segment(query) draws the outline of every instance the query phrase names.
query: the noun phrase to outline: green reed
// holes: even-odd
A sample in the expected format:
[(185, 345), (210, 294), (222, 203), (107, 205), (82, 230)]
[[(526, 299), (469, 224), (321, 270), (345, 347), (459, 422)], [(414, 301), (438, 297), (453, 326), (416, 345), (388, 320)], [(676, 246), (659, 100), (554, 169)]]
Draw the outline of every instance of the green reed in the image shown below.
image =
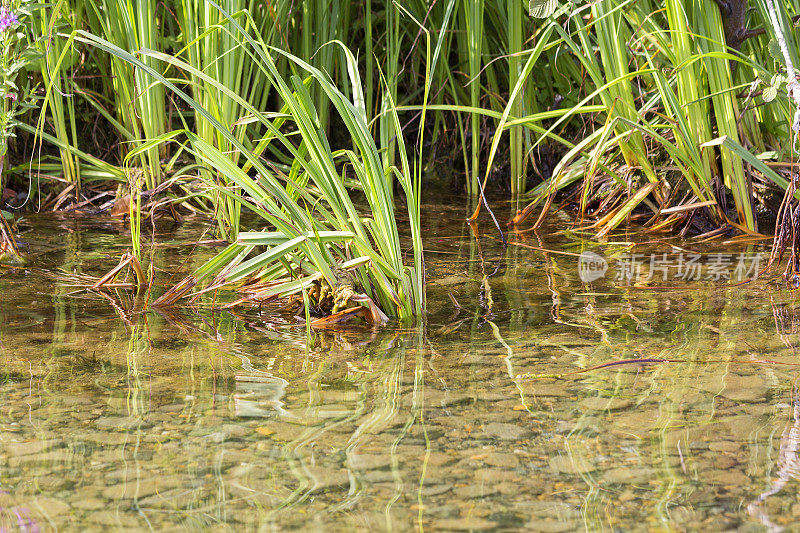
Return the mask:
[[(602, 0), (587, 7), (563, 3), (547, 20), (527, 17), (527, 1), (517, 0), (370, 2), (360, 7), (340, 0), (256, 2), (252, 0), (226, 0), (219, 5), (231, 17), (225, 18), (215, 3), (183, 0), (169, 10), (152, 0), (59, 1), (58, 17), (69, 23), (57, 31), (84, 30), (133, 56), (191, 96), (198, 106), (168, 105), (164, 83), (117, 55), (93, 56), (92, 68), (104, 75), (91, 88), (67, 75), (72, 59), (63, 40), (50, 48), (43, 70), (49, 90), (48, 112), (54, 127), (48, 138), (61, 150), (61, 168), (65, 178), (119, 176), (120, 169), (96, 168), (78, 146), (75, 101), (66, 95), (73, 91), (93, 106), (99, 120), (119, 131), (122, 147), (133, 189), (152, 189), (169, 176), (185, 182), (198, 174), (206, 187), (200, 192), (184, 187), (185, 196), (216, 217), (222, 236), (235, 242), (247, 191), (198, 155), (191, 142), (162, 143), (173, 128), (187, 129), (249, 173), (255, 170), (238, 145), (286, 176), (287, 192), (297, 200), (303, 196), (309, 174), (295, 159), (313, 157), (299, 134), (289, 137), (292, 150), (262, 136), (269, 132), (258, 113), (288, 113), (273, 80), (301, 78), (310, 96), (302, 107), (336, 147), (349, 142), (347, 128), (329, 129), (343, 123), (328, 93), (295, 58), (321, 72), (351, 101), (361, 92), (369, 131), (378, 138), (382, 170), (402, 165), (402, 146), (420, 126), (434, 144), (455, 140), (453, 160), (464, 159), (466, 181), (460, 186), (476, 197), (481, 176), (489, 189), (508, 188), (512, 197), (522, 196), (534, 170), (545, 179), (526, 194), (539, 201), (581, 181), (581, 212), (607, 198), (598, 231), (604, 235), (636, 213), (650, 212), (656, 221), (664, 207), (700, 203), (711, 221), (757, 230), (753, 196), (786, 181), (763, 163), (764, 158), (787, 159), (792, 109), (781, 90), (771, 103), (745, 96), (753, 80), (768, 79), (781, 68), (768, 49), (773, 30), (766, 22), (765, 0), (756, 1), (747, 26), (767, 29), (744, 43), (739, 51), (727, 48), (719, 8), (708, 0), (659, 4), (651, 0)], [(266, 72), (256, 51), (241, 44), (232, 20), (264, 44), (287, 53), (274, 55), (275, 75)], [(793, 56), (799, 56), (791, 18), (800, 5), (794, 0), (780, 4), (779, 20)], [(430, 65), (426, 41), (434, 37), (442, 58)], [(558, 154), (552, 173), (543, 172), (542, 152)], [(392, 116), (398, 106), (408, 110), (398, 130)], [(342, 43), (356, 59), (354, 67), (333, 42)], [(431, 97), (426, 120), (420, 121), (421, 100)], [(351, 68), (357, 68), (362, 88), (353, 89)]]
[[(109, 84), (106, 88), (107, 94), (113, 101), (116, 120), (113, 122), (122, 138), (123, 155), (133, 148), (140, 146), (145, 140), (160, 137), (167, 129), (167, 110), (164, 88), (146, 75), (142, 69), (136, 69), (115, 55), (109, 55), (110, 71)], [(101, 35), (111, 43), (130, 53), (148, 49), (158, 50), (162, 48), (162, 38), (159, 29), (164, 21), (157, 10), (158, 1), (154, 0), (103, 0), (98, 2), (85, 0), (88, 27), (94, 34)], [(163, 181), (161, 160), (165, 153), (162, 147), (154, 147), (139, 155), (138, 163), (142, 175), (128, 176), (131, 182), (142, 179), (142, 186), (152, 190)], [(158, 66), (154, 59), (144, 56), (146, 65), (152, 69)]]
[[(240, 142), (252, 150), (253, 146), (248, 135), (245, 108), (228, 95), (228, 90), (250, 103), (259, 111), (266, 111), (270, 88), (268, 79), (262, 74), (243, 47), (239, 46), (221, 11), (207, 1), (183, 0), (179, 14), (179, 19), (183, 32), (183, 56), (187, 65), (208, 75), (209, 79), (194, 74), (192, 70), (186, 71), (193, 97), (203, 109), (213, 116), (216, 122), (225, 125)], [(251, 13), (254, 27), (247, 29), (265, 36), (267, 42), (277, 41), (279, 29), (275, 22), (281, 14), (280, 10), (273, 19), (260, 1), (228, 0), (220, 4), (223, 9), (245, 24), (250, 24), (244, 13)], [(240, 203), (228, 195), (212, 188), (211, 200), (222, 236), (234, 241), (239, 233)], [(235, 148), (202, 113), (194, 109), (194, 133), (231, 157), (237, 163), (241, 157)], [(218, 184), (233, 194), (237, 194), (236, 188), (217, 172), (201, 165), (204, 181)], [(227, 91), (220, 90), (219, 86), (225, 87)]]
[[(169, 141), (180, 143), (187, 152), (243, 191), (241, 195), (222, 187), (216, 190), (261, 218), (270, 231), (240, 233), (237, 242), (195, 276), (195, 281), (211, 274), (219, 275), (217, 281), (234, 282), (256, 274), (270, 283), (269, 294), (281, 297), (302, 291), (321, 277), (332, 285), (337, 283), (334, 271), (338, 264), (353, 271), (363, 289), (388, 315), (406, 319), (420, 315), (424, 307), (420, 223), (419, 170), (410, 168), (396, 112), (392, 113), (401, 166), (385, 168), (370, 132), (356, 59), (342, 43), (330, 44), (341, 49), (348, 73), (350, 98), (340, 91), (329, 75), (292, 54), (269, 46), (260, 36), (248, 30), (256, 25), (246, 12), (242, 23), (218, 5), (238, 46), (246, 50), (281, 102), (279, 113), (262, 112), (208, 74), (175, 56), (142, 49), (136, 56), (94, 34), (78, 31), (74, 40), (105, 51), (147, 75), (153, 83), (159, 83), (203, 116), (240, 155), (233, 157), (188, 128), (158, 136), (127, 155), (129, 162)], [(151, 65), (164, 64), (203, 80), (243, 107), (263, 132), (258, 140), (251, 139), (252, 150), (195, 99)], [(332, 150), (312, 98), (311, 86), (321, 89), (347, 130), (352, 143), (351, 149)], [(413, 242), (414, 266), (404, 265), (389, 177), (394, 176), (404, 192)], [(291, 155), (291, 166), (287, 174), (278, 167), (265, 165), (260, 157), (269, 145)], [(367, 217), (358, 212), (345, 181), (355, 180), (369, 207)], [(282, 77), (275, 58), (286, 60), (298, 74)], [(267, 248), (247, 260), (254, 247)], [(346, 163), (349, 176), (338, 170)], [(258, 175), (257, 180), (250, 176), (250, 169)]]
[[(57, 72), (53, 69), (64, 51), (64, 40), (57, 37), (56, 32), (63, 30), (71, 31), (75, 25), (80, 25), (80, 10), (71, 11), (65, 3), (59, 3), (49, 14), (43, 9), (37, 11), (31, 28), (40, 36), (42, 55), (40, 70), (44, 84), (52, 84), (54, 89), (47, 103), (52, 120), (52, 125), (59, 147), (60, 170), (64, 179), (68, 182), (74, 184), (77, 192), (81, 185), (81, 169), (79, 158), (67, 148), (70, 146), (78, 147), (75, 100), (70, 93), (73, 89), (67, 82), (69, 74), (68, 65), (63, 64)], [(68, 64), (74, 64), (77, 60), (77, 55), (73, 51), (70, 55)]]
[[(768, 55), (759, 52), (758, 42), (766, 49), (764, 39), (744, 42), (744, 51), (752, 44), (754, 60), (727, 47), (719, 10), (702, 2), (667, 2), (664, 16), (654, 2), (603, 1), (592, 5), (592, 18), (588, 23), (581, 17), (568, 14), (569, 30), (557, 26), (551, 46), (569, 54), (584, 68), (583, 91), (597, 95), (589, 101), (602, 104), (606, 109), (590, 127), (590, 132), (607, 131), (598, 136), (588, 135), (583, 150), (595, 150), (591, 159), (563, 160), (550, 180), (550, 191), (568, 185), (562, 178), (578, 165), (584, 166), (598, 160), (608, 167), (624, 170), (617, 202), (611, 202), (607, 218), (601, 219), (601, 235), (623, 222), (640, 203), (656, 215), (671, 202), (715, 204), (709, 207), (708, 214), (720, 224), (730, 220), (724, 209), (726, 196), (730, 193), (737, 214), (731, 222), (749, 230), (757, 230), (751, 179), (743, 165), (744, 143), (787, 153), (778, 143), (786, 142), (785, 134), (766, 139), (762, 131), (774, 130), (779, 117), (772, 111), (758, 110), (744, 113), (739, 94), (749, 85), (736, 80), (750, 80), (778, 68)], [(756, 157), (746, 159), (756, 161), (752, 168), (769, 181), (781, 186), (783, 182)], [(693, 199), (677, 189), (685, 183)], [(585, 191), (600, 191), (587, 180)], [(741, 120), (754, 112), (760, 120)], [(608, 142), (611, 130), (615, 133), (613, 144)], [(766, 125), (762, 123), (772, 113), (773, 117)], [(578, 155), (571, 150), (566, 156)]]

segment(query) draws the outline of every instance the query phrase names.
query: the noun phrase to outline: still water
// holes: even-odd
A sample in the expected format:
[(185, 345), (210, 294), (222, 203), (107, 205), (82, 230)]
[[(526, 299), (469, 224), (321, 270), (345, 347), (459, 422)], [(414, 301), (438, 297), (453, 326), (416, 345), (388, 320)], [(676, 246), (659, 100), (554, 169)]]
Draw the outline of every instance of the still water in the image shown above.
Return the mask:
[[(100, 294), (80, 290), (81, 275), (99, 276), (115, 265), (129, 240), (119, 222), (33, 216), (22, 224), (20, 240), (31, 261), (24, 271), (0, 270), (0, 530), (5, 531), (83, 530), (344, 531), (420, 530), (439, 531), (525, 530), (540, 531), (796, 530), (800, 521), (800, 403), (797, 388), (798, 303), (777, 281), (761, 280), (736, 287), (731, 280), (742, 257), (753, 258), (765, 250), (752, 244), (698, 245), (665, 237), (618, 235), (602, 246), (581, 239), (581, 232), (550, 229), (509, 237), (522, 245), (503, 246), (489, 223), (481, 224), (479, 240), (463, 222), (463, 210), (428, 206), (426, 221), (429, 310), (426, 328), (362, 327), (315, 332), (310, 343), (304, 329), (253, 308), (234, 315), (212, 312), (209, 302), (166, 314), (138, 312), (143, 302), (122, 291)], [(203, 238), (201, 224), (160, 230), (152, 256), (159, 291), (196, 267), (216, 250), (180, 244)], [(581, 281), (578, 255), (589, 250), (603, 258), (588, 284)], [(592, 367), (626, 359), (650, 360), (643, 362)], [(695, 254), (694, 275), (685, 275)]]

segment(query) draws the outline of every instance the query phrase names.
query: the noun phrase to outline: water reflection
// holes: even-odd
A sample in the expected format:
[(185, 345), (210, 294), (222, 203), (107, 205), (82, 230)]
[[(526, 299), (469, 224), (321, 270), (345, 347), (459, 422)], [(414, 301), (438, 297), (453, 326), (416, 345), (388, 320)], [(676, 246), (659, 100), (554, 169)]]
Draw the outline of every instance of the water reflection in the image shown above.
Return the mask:
[[(31, 269), (0, 276), (0, 467), (0, 526), (9, 529), (167, 529), (260, 530), (265, 529), (456, 530), (525, 529), (541, 531), (671, 529), (682, 530), (793, 529), (800, 407), (791, 388), (796, 376), (794, 350), (797, 334), (795, 296), (761, 281), (737, 287), (709, 282), (656, 287), (645, 284), (619, 286), (610, 277), (583, 284), (577, 276), (577, 256), (587, 244), (573, 235), (543, 231), (512, 237), (526, 246), (503, 247), (488, 235), (476, 240), (455, 211), (428, 220), (430, 316), (424, 329), (316, 331), (309, 340), (303, 326), (273, 319), (266, 310), (247, 311), (238, 316), (210, 311), (211, 304), (165, 312), (143, 312), (144, 302), (125, 292), (76, 294), (68, 279), (53, 272), (99, 274), (113, 266), (125, 243), (88, 227), (67, 234), (47, 218), (35, 222), (36, 235), (52, 235)], [(184, 248), (163, 246), (153, 252), (156, 266), (182, 264), (187, 256)], [(627, 364), (575, 372), (620, 359), (664, 360), (654, 364)]]
[[(777, 462), (775, 466), (776, 473), (772, 475), (767, 489), (763, 492), (753, 501), (748, 504), (747, 511), (751, 516), (755, 517), (771, 532), (783, 531), (785, 527), (777, 524), (770, 518), (770, 514), (766, 508), (767, 500), (783, 491), (790, 482), (800, 480), (800, 458), (797, 453), (800, 448), (800, 399), (798, 399), (798, 389), (796, 385), (792, 390), (792, 396), (791, 403), (782, 405), (776, 411), (780, 412), (786, 410), (790, 411), (790, 421), (786, 423), (780, 439)], [(794, 345), (791, 337), (798, 332), (795, 307), (788, 303), (777, 305), (773, 303), (772, 307), (776, 330), (783, 343), (794, 352)]]
[(767, 499), (781, 492), (793, 480), (800, 480), (800, 458), (798, 458), (798, 450), (800, 446), (800, 401), (794, 399), (791, 408), (791, 422), (787, 424), (781, 436), (780, 445), (776, 467), (777, 471), (770, 482), (767, 490), (763, 492), (752, 502), (747, 505), (747, 512), (751, 515), (756, 517), (766, 526), (769, 531), (782, 531), (784, 527), (779, 526), (770, 519), (769, 512), (764, 509)]

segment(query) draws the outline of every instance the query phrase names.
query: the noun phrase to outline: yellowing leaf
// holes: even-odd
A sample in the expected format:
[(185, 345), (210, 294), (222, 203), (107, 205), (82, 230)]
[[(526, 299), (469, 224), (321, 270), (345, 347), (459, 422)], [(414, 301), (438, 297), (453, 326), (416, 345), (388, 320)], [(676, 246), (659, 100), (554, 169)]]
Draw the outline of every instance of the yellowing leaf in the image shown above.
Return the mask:
[(597, 238), (604, 238), (609, 232), (617, 227), (633, 210), (637, 206), (660, 184), (657, 182), (650, 182), (642, 187), (617, 210), (611, 219), (597, 234)]

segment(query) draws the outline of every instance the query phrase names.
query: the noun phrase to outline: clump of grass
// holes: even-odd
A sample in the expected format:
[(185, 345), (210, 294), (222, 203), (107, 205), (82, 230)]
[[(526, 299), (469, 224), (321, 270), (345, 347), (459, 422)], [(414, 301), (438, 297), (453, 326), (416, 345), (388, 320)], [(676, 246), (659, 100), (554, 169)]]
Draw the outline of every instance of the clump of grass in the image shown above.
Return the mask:
[[(282, 297), (307, 291), (320, 278), (332, 286), (337, 284), (336, 269), (348, 268), (357, 281), (359, 291), (380, 307), (388, 316), (408, 319), (422, 314), (424, 301), (420, 223), (419, 169), (413, 171), (405, 150), (400, 122), (395, 112), (391, 113), (401, 166), (385, 167), (370, 130), (356, 59), (341, 42), (328, 45), (340, 48), (349, 76), (351, 97), (346, 96), (326, 73), (290, 53), (271, 47), (247, 29), (255, 25), (248, 12), (241, 13), (245, 24), (214, 3), (224, 19), (228, 33), (251, 58), (280, 101), (279, 113), (263, 112), (209, 74), (175, 56), (144, 49), (134, 55), (98, 36), (82, 31), (73, 32), (73, 40), (102, 49), (147, 76), (149, 85), (161, 85), (194, 109), (236, 153), (225, 152), (190, 129), (182, 128), (153, 138), (128, 154), (129, 162), (167, 142), (179, 143), (207, 172), (224, 177), (225, 188), (215, 181), (206, 184), (218, 193), (258, 216), (265, 231), (240, 232), (237, 241), (153, 305), (172, 303), (199, 282), (213, 277), (213, 287), (256, 277), (262, 282), (273, 282), (259, 298)], [(214, 114), (155, 67), (159, 62), (183, 72), (219, 91), (241, 107), (261, 130), (261, 137), (249, 147)], [(311, 96), (311, 85), (323, 91), (351, 138), (352, 148), (332, 150)], [(412, 266), (404, 263), (391, 188), (392, 177), (401, 185), (409, 220), (414, 260)], [(263, 156), (269, 146), (292, 156), (289, 169), (265, 162)], [(364, 195), (366, 215), (358, 209), (349, 188), (352, 183)], [(275, 63), (279, 56), (290, 62), (294, 73), (284, 79)]]
[[(547, 182), (529, 193), (535, 200), (523, 212), (530, 213), (533, 205), (552, 198), (555, 191), (569, 187), (584, 175), (580, 201), (582, 215), (592, 202), (599, 236), (606, 235), (642, 206), (653, 228), (689, 226), (697, 212), (720, 227), (735, 228), (749, 233), (759, 230), (754, 205), (756, 186), (762, 198), (772, 188), (785, 188), (787, 181), (763, 163), (763, 159), (788, 156), (785, 134), (791, 112), (784, 111), (763, 123), (770, 112), (747, 100), (739, 101), (752, 83), (777, 68), (760, 31), (747, 32), (753, 47), (750, 58), (728, 45), (718, 8), (668, 1), (664, 13), (652, 2), (605, 0), (592, 5), (593, 15), (588, 23), (572, 8), (566, 14), (567, 26), (557, 25), (549, 47), (567, 51), (584, 68), (586, 97), (573, 107), (577, 111), (580, 105), (597, 102), (605, 108), (597, 117), (580, 143), (580, 151), (570, 148)], [(610, 170), (603, 179), (597, 179), (598, 164)], [(565, 124), (566, 113), (555, 125)], [(762, 147), (756, 153), (746, 147)], [(490, 161), (497, 149), (493, 143)], [(549, 21), (557, 21), (558, 12)], [(745, 120), (749, 114), (757, 120)]]
[[(395, 180), (394, 168), (403, 169), (401, 138), (393, 114), (395, 108), (415, 111), (403, 116), (434, 143), (456, 138), (455, 151), (464, 160), (465, 190), (475, 198), (483, 188), (498, 188), (508, 152), (510, 195), (532, 201), (514, 221), (551, 202), (556, 191), (572, 188), (582, 216), (595, 215), (598, 235), (605, 235), (636, 214), (654, 228), (686, 229), (700, 217), (716, 226), (758, 231), (755, 204), (786, 184), (785, 175), (770, 170), (765, 159), (787, 159), (792, 106), (782, 97), (783, 83), (772, 78), (779, 64), (770, 52), (776, 29), (768, 23), (768, 0), (756, 1), (744, 42), (726, 43), (725, 18), (714, 5), (668, 1), (663, 6), (652, 0), (602, 0), (586, 6), (553, 2), (535, 2), (540, 19), (524, 16), (525, 1), (370, 2), (361, 7), (337, 0), (262, 3), (249, 0), (226, 0), (220, 3), (182, 0), (173, 12), (150, 0), (134, 3), (107, 0), (70, 4), (60, 3), (57, 18), (85, 37), (49, 48), (45, 72), (56, 77), (46, 102), (55, 127), (49, 138), (61, 151), (64, 177), (77, 182), (86, 177), (129, 180), (132, 190), (132, 217), (138, 217), (137, 190), (157, 188), (165, 176), (194, 179), (198, 173), (207, 186), (203, 191), (184, 189), (193, 202), (216, 217), (221, 235), (236, 241), (241, 209), (250, 209), (235, 197), (250, 193), (207, 162), (205, 146), (171, 130), (180, 126), (226, 156), (249, 176), (262, 175), (256, 163), (249, 161), (240, 147), (268, 166), (293, 200), (306, 206), (314, 184), (307, 169), (294, 161), (316, 157), (301, 129), (290, 132), (297, 120), (274, 80), (283, 79), (325, 137), (343, 114), (308, 64), (356, 104), (350, 69), (358, 69), (367, 129), (376, 142), (387, 184)], [(71, 89), (120, 132), (127, 170), (96, 162), (78, 149), (73, 99), (62, 97)], [(147, 70), (116, 55), (88, 55), (100, 76), (97, 91), (85, 90), (55, 63), (66, 63), (69, 45), (107, 46), (84, 39), (88, 33), (136, 58)], [(790, 14), (798, 6), (779, 4), (774, 13), (791, 57), (800, 57)], [(273, 55), (274, 74), (236, 26), (257, 37), (255, 43)], [(166, 83), (151, 76), (153, 70), (192, 99), (166, 106), (174, 92)], [(561, 158), (547, 171), (540, 153), (545, 143)], [(437, 51), (444, 60), (431, 62), (429, 34), (437, 36)], [(334, 169), (340, 174), (345, 153), (330, 149)], [(430, 121), (418, 120), (431, 91)], [(265, 119), (293, 145), (294, 154), (265, 123)], [(339, 48), (357, 51), (351, 61)], [(535, 172), (544, 180), (529, 183)], [(194, 157), (186, 164), (184, 148)], [(167, 146), (177, 148), (167, 160)]]

